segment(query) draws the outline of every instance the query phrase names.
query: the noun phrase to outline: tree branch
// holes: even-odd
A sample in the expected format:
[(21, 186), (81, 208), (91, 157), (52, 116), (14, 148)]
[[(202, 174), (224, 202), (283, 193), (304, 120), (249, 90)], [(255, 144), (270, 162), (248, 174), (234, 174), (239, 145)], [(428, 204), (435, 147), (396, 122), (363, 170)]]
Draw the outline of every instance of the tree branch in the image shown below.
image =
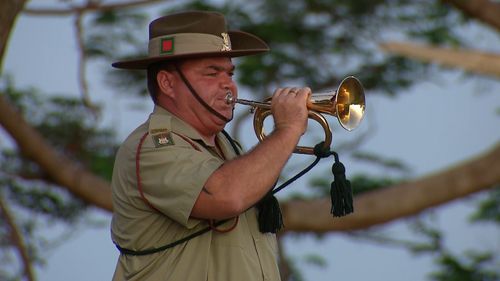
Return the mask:
[(0, 75), (2, 72), (2, 66), (4, 55), (8, 45), (7, 42), (16, 18), (19, 13), (23, 8), (25, 4), (26, 0), (7, 0), (1, 5), (3, 9), (0, 9)]
[(447, 3), (455, 7), (460, 10), (465, 14), (469, 16), (477, 19), (481, 21), (498, 30), (500, 30), (500, 2), (496, 1), (482, 0), (466, 0), (468, 1), (460, 0), (442, 0), (442, 2)]
[(476, 50), (463, 50), (447, 48), (441, 48), (415, 44), (411, 43), (395, 42), (388, 42), (379, 45), (383, 50), (392, 53), (432, 63), (437, 63), (446, 66), (460, 68), (470, 72), (488, 75), (495, 77), (500, 77), (500, 55), (492, 53), (481, 52)]
[(355, 198), (355, 212), (345, 217), (339, 218), (332, 218), (330, 211), (331, 201), (326, 198), (306, 201), (302, 200), (293, 200), (281, 203), (285, 224), (285, 231), (296, 232), (313, 232), (320, 233), (327, 232), (365, 229), (377, 225), (383, 224), (397, 219), (416, 215), (429, 208), (435, 207), (480, 191), (486, 190), (500, 183), (500, 142), (492, 150), (478, 157), (439, 173), (408, 182), (363, 194)]
[(78, 67), (78, 82), (80, 91), (80, 95), (83, 103), (86, 107), (90, 109), (95, 116), (99, 112), (97, 106), (93, 104), (90, 98), (88, 91), (88, 85), (86, 75), (86, 64), (87, 60), (85, 52), (82, 23), (83, 14), (78, 12), (75, 16), (74, 24), (75, 30), (75, 37), (77, 46), (78, 54), (78, 59), (77, 63)]
[(15, 220), (12, 216), (10, 212), (8, 207), (3, 199), (2, 193), (0, 191), (0, 216), (7, 225), (9, 232), (10, 240), (12, 244), (17, 250), (20, 256), (24, 268), (23, 275), (30, 281), (35, 281), (35, 277), (33, 271), (32, 264), (21, 233), (16, 225)]
[(26, 8), (22, 11), (24, 14), (36, 16), (68, 16), (77, 13), (82, 13), (100, 11), (105, 11), (135, 7), (145, 5), (163, 2), (168, 2), (168, 0), (139, 0), (135, 1), (130, 1), (121, 3), (109, 4), (101, 4), (90, 1), (83, 5), (79, 6), (71, 6), (67, 8)]
[(56, 149), (49, 145), (42, 136), (25, 121), (20, 113), (8, 102), (3, 93), (0, 93), (0, 123), (16, 142), (19, 148), (25, 156), (31, 159), (41, 167), (51, 178), (54, 183), (63, 187), (84, 201), (88, 203), (112, 212), (111, 190), (108, 182), (93, 174), (77, 163), (58, 153)]

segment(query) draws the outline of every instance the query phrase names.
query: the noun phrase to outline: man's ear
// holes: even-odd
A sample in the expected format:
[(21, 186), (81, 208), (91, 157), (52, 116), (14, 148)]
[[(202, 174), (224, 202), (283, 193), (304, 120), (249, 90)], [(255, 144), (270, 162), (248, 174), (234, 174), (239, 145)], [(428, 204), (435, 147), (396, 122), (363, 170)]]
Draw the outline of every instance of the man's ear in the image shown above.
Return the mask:
[(171, 72), (164, 70), (162, 70), (158, 72), (156, 77), (158, 86), (160, 91), (160, 94), (164, 94), (171, 98), (174, 98), (173, 83), (174, 85), (174, 76)]

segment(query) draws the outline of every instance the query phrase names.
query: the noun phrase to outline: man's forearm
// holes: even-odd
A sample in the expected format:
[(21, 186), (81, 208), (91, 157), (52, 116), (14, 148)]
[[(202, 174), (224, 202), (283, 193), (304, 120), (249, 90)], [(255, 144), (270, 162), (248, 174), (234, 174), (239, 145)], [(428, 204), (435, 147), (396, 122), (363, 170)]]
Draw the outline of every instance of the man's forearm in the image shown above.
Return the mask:
[(193, 210), (193, 216), (205, 218), (222, 218), (234, 216), (244, 211), (256, 203), (268, 192), (275, 182), (298, 142), (300, 133), (288, 128), (274, 131), (266, 139), (249, 152), (237, 158), (227, 162), (223, 165), (211, 175), (206, 183), (205, 187), (208, 193), (202, 192)]

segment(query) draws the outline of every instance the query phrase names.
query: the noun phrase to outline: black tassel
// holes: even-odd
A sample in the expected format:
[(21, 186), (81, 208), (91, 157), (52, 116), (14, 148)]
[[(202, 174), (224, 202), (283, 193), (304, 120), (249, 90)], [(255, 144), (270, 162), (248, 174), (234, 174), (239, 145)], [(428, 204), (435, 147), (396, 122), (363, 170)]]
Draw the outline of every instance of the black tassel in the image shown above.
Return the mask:
[(283, 228), (284, 224), (283, 223), (282, 215), (278, 201), (271, 191), (263, 198), (257, 203), (259, 228), (260, 232), (265, 233), (276, 233)]
[(345, 168), (343, 164), (339, 161), (338, 156), (334, 151), (333, 153), (335, 157), (335, 162), (332, 167), (332, 172), (334, 176), (334, 180), (331, 184), (331, 189), (330, 191), (332, 203), (331, 213), (332, 213), (334, 217), (339, 217), (344, 216), (353, 212), (354, 211), (353, 204), (353, 196), (350, 181), (346, 179), (345, 172)]

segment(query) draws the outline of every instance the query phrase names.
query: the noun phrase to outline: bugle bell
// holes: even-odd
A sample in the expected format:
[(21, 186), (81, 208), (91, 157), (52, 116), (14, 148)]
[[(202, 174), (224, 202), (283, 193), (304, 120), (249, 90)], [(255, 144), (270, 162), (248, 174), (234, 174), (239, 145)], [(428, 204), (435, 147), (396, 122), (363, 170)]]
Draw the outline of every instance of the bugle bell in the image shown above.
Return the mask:
[[(325, 93), (311, 94), (307, 102), (308, 114), (309, 118), (318, 122), (322, 127), (325, 133), (324, 148), (330, 148), (332, 137), (332, 133), (329, 125), (326, 119), (321, 113), (336, 116), (341, 126), (348, 131), (350, 131), (358, 127), (364, 116), (365, 106), (365, 98), (363, 86), (359, 80), (351, 75), (342, 80), (337, 89), (337, 90)], [(264, 102), (259, 102), (241, 99), (235, 99), (230, 92), (225, 98), (228, 104), (235, 103), (252, 106), (254, 110), (254, 129), (257, 137), (261, 142), (266, 136), (264, 129), (264, 121), (271, 113), (270, 98)], [(294, 153), (305, 154), (314, 154), (314, 147), (297, 146)]]

